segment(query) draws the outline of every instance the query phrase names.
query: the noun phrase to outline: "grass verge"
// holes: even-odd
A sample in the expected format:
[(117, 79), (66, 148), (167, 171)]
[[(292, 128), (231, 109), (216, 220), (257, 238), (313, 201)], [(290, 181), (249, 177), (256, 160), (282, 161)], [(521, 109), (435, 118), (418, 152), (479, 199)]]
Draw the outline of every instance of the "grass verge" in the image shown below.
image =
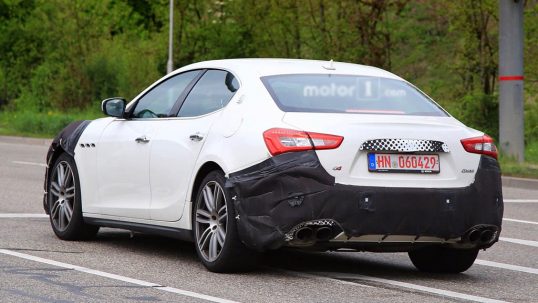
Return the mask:
[(40, 112), (24, 111), (18, 112), (4, 111), (0, 112), (0, 135), (23, 136), (27, 137), (48, 138), (52, 138), (67, 125), (73, 121), (95, 119), (102, 116), (100, 113), (92, 111), (86, 110), (84, 111), (75, 111), (66, 113), (49, 111), (47, 112)]
[(530, 178), (534, 178), (538, 179), (538, 142), (532, 142), (527, 144), (525, 148), (525, 162), (519, 163), (512, 158), (505, 156), (501, 155), (499, 159), (500, 164), (503, 175), (508, 176), (523, 177)]

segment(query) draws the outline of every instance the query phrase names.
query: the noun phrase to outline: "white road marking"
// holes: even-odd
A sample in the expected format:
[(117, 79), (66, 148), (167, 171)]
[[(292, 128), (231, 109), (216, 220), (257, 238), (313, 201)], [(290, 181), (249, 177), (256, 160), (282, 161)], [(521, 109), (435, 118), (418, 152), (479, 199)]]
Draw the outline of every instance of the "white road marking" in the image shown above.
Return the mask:
[(538, 203), (538, 199), (503, 199), (503, 202), (506, 203)]
[(179, 289), (177, 288), (162, 286), (158, 286), (160, 287), (156, 287), (156, 289), (178, 294), (191, 297), (202, 299), (209, 301), (215, 302), (230, 303), (237, 303), (237, 302), (225, 299), (223, 299), (193, 292)]
[(514, 243), (524, 245), (536, 247), (538, 247), (538, 241), (527, 240), (512, 238), (500, 237), (499, 239), (502, 241)]
[(397, 281), (388, 279), (362, 275), (358, 274), (335, 273), (333, 272), (323, 272), (321, 273), (310, 273), (317, 275), (326, 276), (328, 275), (333, 278), (340, 279), (348, 279), (346, 280), (355, 279), (383, 284), (386, 284), (403, 288), (434, 294), (442, 296), (466, 300), (469, 301), (487, 303), (507, 303), (504, 301), (493, 299), (477, 296), (452, 291), (434, 288), (410, 283)]
[(30, 162), (22, 161), (13, 161), (11, 162), (15, 164), (28, 165), (44, 167), (47, 167), (47, 165), (43, 163)]
[(368, 288), (376, 288), (376, 287), (364, 284), (362, 284), (355, 282), (351, 282), (321, 275), (317, 275), (308, 273), (292, 271), (268, 267), (264, 267), (272, 271), (276, 271), (291, 275), (298, 277), (315, 280), (326, 282), (330, 282), (347, 285), (358, 286)]
[(501, 263), (490, 261), (477, 259), (476, 261), (475, 259), (475, 264), (492, 267), (511, 270), (521, 272), (534, 274), (538, 274), (538, 269), (529, 267), (525, 267), (516, 265)]
[(503, 218), (503, 221), (505, 221), (521, 223), (531, 224), (538, 225), (538, 222), (533, 221), (521, 220), (517, 219)]
[(142, 286), (177, 294), (218, 303), (236, 303), (238, 302), (225, 299), (194, 292), (171, 287), (163, 286), (159, 284), (131, 278), (101, 271), (52, 260), (34, 256), (22, 253), (4, 249), (0, 249), (0, 253), (33, 261), (82, 272), (90, 274), (108, 278)]
[(49, 216), (45, 214), (31, 213), (0, 213), (0, 218), (48, 218)]

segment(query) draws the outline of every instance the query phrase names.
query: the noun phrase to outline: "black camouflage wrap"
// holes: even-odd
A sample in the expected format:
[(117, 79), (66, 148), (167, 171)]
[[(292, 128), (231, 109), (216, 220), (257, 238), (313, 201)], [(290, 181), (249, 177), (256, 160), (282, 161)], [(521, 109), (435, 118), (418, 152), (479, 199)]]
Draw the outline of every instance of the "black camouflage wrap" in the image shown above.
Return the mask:
[(46, 158), (47, 169), (46, 169), (44, 185), (44, 192), (43, 205), (46, 213), (48, 214), (49, 210), (47, 202), (47, 190), (49, 171), (52, 167), (53, 163), (52, 163), (56, 156), (61, 152), (65, 152), (74, 157), (75, 153), (74, 151), (79, 139), (83, 132), (86, 128), (92, 121), (86, 120), (79, 121), (73, 122), (63, 129), (54, 139), (49, 148)]
[(335, 219), (348, 237), (372, 234), (381, 235), (402, 235), (433, 236), (447, 239), (461, 237), (472, 227), (483, 224), (496, 226), (501, 229), (503, 210), (500, 170), (496, 160), (482, 155), (474, 183), (467, 187), (446, 189), (424, 188), (367, 187), (338, 184), (335, 180), (321, 165), (315, 151), (305, 151), (278, 155), (256, 165), (229, 175), (227, 186), (233, 190), (234, 204), (237, 214), (238, 231), (242, 240), (247, 246), (260, 251), (278, 248), (286, 244), (285, 234), (302, 222), (319, 219)]

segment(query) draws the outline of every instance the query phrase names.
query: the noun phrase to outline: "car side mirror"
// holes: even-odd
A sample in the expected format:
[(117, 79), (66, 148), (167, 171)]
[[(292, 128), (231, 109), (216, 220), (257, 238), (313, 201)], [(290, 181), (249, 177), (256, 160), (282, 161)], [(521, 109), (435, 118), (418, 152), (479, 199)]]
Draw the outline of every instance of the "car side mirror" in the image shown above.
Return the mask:
[(125, 111), (126, 107), (126, 100), (122, 98), (116, 98), (118, 97), (114, 98), (109, 98), (102, 101), (102, 110), (104, 114), (108, 116), (120, 118), (124, 118)]

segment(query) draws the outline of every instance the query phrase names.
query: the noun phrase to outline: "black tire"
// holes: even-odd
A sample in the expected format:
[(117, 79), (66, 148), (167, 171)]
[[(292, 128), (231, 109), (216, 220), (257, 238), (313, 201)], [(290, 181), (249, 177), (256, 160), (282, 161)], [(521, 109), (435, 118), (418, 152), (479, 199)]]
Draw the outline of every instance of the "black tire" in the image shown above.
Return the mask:
[[(197, 191), (196, 199), (193, 204), (192, 225), (196, 251), (199, 258), (203, 264), (209, 271), (221, 273), (244, 271), (251, 269), (255, 258), (255, 253), (246, 248), (240, 240), (237, 230), (235, 215), (235, 211), (229, 190), (225, 186), (225, 179), (224, 174), (220, 171), (212, 171), (205, 177)], [(217, 183), (223, 191), (225, 200), (221, 202), (220, 207), (214, 207), (216, 216), (210, 216), (210, 211), (205, 203), (203, 190), (207, 185), (209, 189), (215, 190)], [(215, 259), (210, 259), (209, 246), (212, 240), (215, 242), (215, 251), (219, 250)], [(225, 225), (225, 236), (222, 246), (218, 240), (218, 229)], [(197, 224), (197, 218), (204, 220), (211, 218), (213, 218), (211, 222)], [(225, 204), (226, 217), (218, 211)], [(199, 209), (206, 211), (206, 215), (198, 214)], [(209, 240), (207, 251), (202, 246)], [(217, 205), (220, 203), (217, 198)], [(222, 216), (222, 221), (218, 217)], [(217, 249), (221, 245), (220, 250)], [(204, 231), (208, 232), (206, 235)]]
[[(83, 222), (80, 185), (77, 167), (73, 159), (67, 154), (63, 152), (56, 160), (50, 169), (47, 187), (47, 195), (51, 226), (57, 237), (63, 240), (73, 241), (74, 240), (86, 240), (94, 237), (99, 230), (99, 226), (89, 225)], [(65, 172), (69, 168), (72, 173), (72, 179), (65, 178), (64, 184), (57, 178), (60, 171), (60, 165)], [(70, 218), (66, 223), (68, 218), (66, 214), (67, 210), (66, 205), (72, 210)], [(74, 190), (70, 189), (74, 185)], [(59, 220), (63, 220), (61, 224)]]
[(478, 254), (478, 249), (457, 249), (439, 246), (431, 246), (414, 250), (409, 252), (409, 256), (412, 262), (417, 269), (424, 272), (439, 273), (452, 273), (452, 274), (464, 272), (472, 266)]

